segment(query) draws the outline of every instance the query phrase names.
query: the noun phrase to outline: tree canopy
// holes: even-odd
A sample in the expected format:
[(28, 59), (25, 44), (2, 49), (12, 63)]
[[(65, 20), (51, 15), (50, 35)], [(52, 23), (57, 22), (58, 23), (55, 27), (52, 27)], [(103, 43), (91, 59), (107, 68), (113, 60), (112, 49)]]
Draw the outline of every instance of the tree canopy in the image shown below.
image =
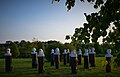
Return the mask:
[[(97, 42), (100, 37), (102, 36), (103, 38), (103, 43), (106, 42), (113, 43), (115, 44), (117, 49), (119, 50), (120, 45), (119, 41), (120, 43), (120, 33), (119, 35), (120, 31), (120, 0), (81, 0), (79, 1), (84, 2), (86, 1), (90, 3), (92, 3), (95, 5), (93, 6), (96, 10), (99, 6), (100, 9), (101, 10), (95, 13), (92, 13), (88, 15), (85, 12), (84, 14), (86, 18), (87, 21), (88, 22), (83, 24), (84, 27), (77, 28), (76, 27), (75, 32), (72, 37), (72, 41), (81, 41), (82, 43), (83, 39), (85, 43), (89, 43), (90, 41), (90, 37), (92, 40), (92, 42)], [(76, 0), (66, 0), (66, 3), (65, 4), (69, 11), (72, 7), (74, 7)], [(58, 2), (61, 0), (52, 0), (54, 1), (58, 1)]]
[[(85, 17), (86, 17), (87, 23), (85, 23), (84, 22), (83, 27), (77, 28), (76, 27), (75, 32), (72, 37), (72, 43), (76, 43), (75, 44), (79, 42), (80, 44), (80, 42), (84, 42), (86, 44), (90, 42), (90, 38), (92, 42), (97, 43), (98, 39), (98, 38), (103, 37), (103, 43), (107, 43), (106, 42), (110, 44), (114, 44), (116, 49), (118, 50), (116, 51), (120, 51), (120, 0), (81, 0), (79, 1), (84, 2), (86, 1), (90, 3), (92, 3), (95, 5), (93, 6), (95, 9), (100, 8), (100, 11), (94, 13), (88, 14), (84, 13)], [(69, 11), (72, 7), (74, 7), (76, 0), (66, 0), (66, 3), (65, 4)], [(61, 0), (52, 0), (54, 1), (58, 1), (58, 2)], [(119, 63), (120, 65), (120, 62)]]
[(11, 48), (11, 52), (13, 56), (14, 57), (18, 57), (20, 54), (18, 46), (16, 43), (11, 43), (11, 47), (9, 48)]

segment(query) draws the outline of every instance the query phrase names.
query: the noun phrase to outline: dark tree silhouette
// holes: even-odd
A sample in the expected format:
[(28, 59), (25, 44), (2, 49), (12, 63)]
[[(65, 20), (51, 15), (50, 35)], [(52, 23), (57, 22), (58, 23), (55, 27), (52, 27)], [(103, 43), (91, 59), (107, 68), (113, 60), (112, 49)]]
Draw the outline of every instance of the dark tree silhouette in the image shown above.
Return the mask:
[[(77, 33), (75, 29), (75, 32), (73, 36), (72, 41), (75, 41), (84, 40), (85, 43), (89, 43), (89, 40), (91, 36), (92, 38), (92, 42), (95, 42), (95, 44), (102, 35), (103, 39), (103, 43), (107, 42), (111, 44), (115, 44), (115, 47), (119, 53), (120, 51), (120, 0), (87, 0), (88, 1), (86, 2), (92, 3), (90, 2), (94, 3), (94, 6), (93, 6), (96, 10), (99, 6), (100, 10), (101, 11), (94, 13), (89, 14), (91, 15), (87, 15), (85, 12), (84, 14), (86, 18), (87, 22), (88, 23), (84, 23), (84, 27), (81, 32), (81, 28), (77, 28), (77, 32), (78, 31)], [(65, 4), (69, 11), (73, 6), (74, 8), (75, 2), (76, 0), (66, 0), (66, 3)], [(82, 2), (86, 1), (86, 0), (79, 0)], [(61, 1), (59, 0), (52, 0), (55, 1)], [(111, 26), (112, 30), (110, 28)], [(120, 61), (119, 64), (120, 66)], [(117, 58), (119, 58), (118, 56)], [(107, 31), (108, 30), (110, 31)]]

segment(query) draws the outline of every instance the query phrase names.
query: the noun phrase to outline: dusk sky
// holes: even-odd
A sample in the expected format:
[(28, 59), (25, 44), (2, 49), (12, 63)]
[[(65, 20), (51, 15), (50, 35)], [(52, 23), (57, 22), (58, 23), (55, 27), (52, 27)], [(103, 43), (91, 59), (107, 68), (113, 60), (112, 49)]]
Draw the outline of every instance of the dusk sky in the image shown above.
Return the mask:
[(94, 9), (92, 4), (86, 2), (84, 3), (79, 0), (75, 0), (77, 1), (75, 7), (74, 7), (69, 11), (67, 11), (67, 9), (65, 5), (65, 1), (67, 0), (62, 0), (58, 3), (59, 2), (54, 2), (52, 5), (52, 0), (0, 0), (0, 43), (4, 43), (4, 42), (9, 40), (14, 41), (22, 41), (20, 40), (32, 41), (32, 40), (34, 36), (37, 40), (42, 41), (54, 40), (61, 41), (63, 44), (65, 41), (65, 36), (68, 35), (73, 35), (75, 28), (78, 28), (84, 25), (82, 24), (87, 21), (85, 19), (84, 13), (90, 14), (92, 12), (98, 11)]

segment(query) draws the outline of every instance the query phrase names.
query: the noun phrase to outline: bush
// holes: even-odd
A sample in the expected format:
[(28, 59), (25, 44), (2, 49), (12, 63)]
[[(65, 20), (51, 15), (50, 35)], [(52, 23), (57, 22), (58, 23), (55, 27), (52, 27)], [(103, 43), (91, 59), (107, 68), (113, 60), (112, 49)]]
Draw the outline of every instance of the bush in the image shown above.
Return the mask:
[(118, 65), (116, 66), (120, 67), (120, 53), (119, 53), (114, 61), (115, 65)]
[(21, 51), (19, 57), (20, 58), (30, 58), (31, 57), (31, 53), (26, 51)]
[(5, 52), (1, 52), (0, 54), (0, 58), (4, 58), (5, 56)]
[(97, 57), (105, 57), (105, 54), (96, 54)]

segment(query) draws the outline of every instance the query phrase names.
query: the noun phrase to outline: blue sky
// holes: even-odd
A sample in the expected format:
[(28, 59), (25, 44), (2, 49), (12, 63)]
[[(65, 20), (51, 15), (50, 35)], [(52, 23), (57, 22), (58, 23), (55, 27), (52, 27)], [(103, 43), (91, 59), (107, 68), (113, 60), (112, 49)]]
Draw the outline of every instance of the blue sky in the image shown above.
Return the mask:
[(9, 40), (14, 41), (26, 40), (27, 41), (32, 41), (33, 37), (34, 37), (40, 41), (56, 40), (64, 43), (65, 41), (65, 37), (67, 34), (72, 35), (73, 35), (75, 28), (83, 26), (82, 24), (87, 21), (85, 19), (84, 13), (90, 14), (92, 12), (98, 11), (94, 9), (92, 4), (88, 3), (87, 2), (83, 3), (78, 0), (76, 0), (76, 4), (74, 8), (73, 8), (68, 12), (66, 7), (65, 4), (65, 0), (61, 0), (58, 4), (58, 2), (54, 2), (54, 4), (50, 3), (53, 1), (51, 0), (0, 0), (0, 43), (2, 43)]

